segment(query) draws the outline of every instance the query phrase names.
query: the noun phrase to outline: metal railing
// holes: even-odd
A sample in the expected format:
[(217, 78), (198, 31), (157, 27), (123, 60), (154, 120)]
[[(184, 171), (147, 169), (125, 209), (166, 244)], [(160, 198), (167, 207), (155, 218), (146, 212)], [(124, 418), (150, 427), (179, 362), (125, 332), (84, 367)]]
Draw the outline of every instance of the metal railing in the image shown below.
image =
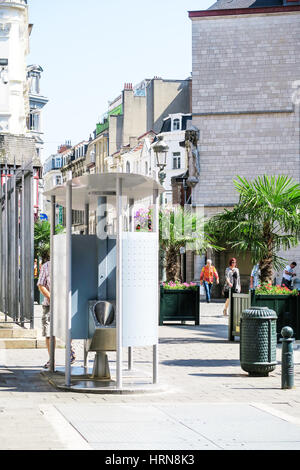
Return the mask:
[(33, 169), (31, 164), (20, 168), (4, 166), (0, 170), (1, 179), (0, 190), (0, 199), (1, 203), (0, 218), (0, 310), (5, 316), (5, 321), (9, 322), (8, 317), (22, 326), (26, 323), (30, 323), (30, 327), (33, 328), (34, 283), (33, 279), (34, 249), (33, 235), (34, 225), (33, 202)]

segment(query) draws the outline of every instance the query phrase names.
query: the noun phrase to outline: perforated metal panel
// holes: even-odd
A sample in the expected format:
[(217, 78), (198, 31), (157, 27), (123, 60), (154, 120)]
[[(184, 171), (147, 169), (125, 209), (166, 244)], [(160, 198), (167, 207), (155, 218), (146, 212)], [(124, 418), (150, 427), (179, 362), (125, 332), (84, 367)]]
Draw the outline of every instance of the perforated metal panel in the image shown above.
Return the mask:
[(64, 340), (65, 339), (66, 323), (66, 234), (61, 234), (59, 235), (55, 235), (53, 241), (54, 270), (52, 283), (51, 287), (53, 303), (53, 311), (54, 317), (53, 322), (54, 336)]
[(123, 289), (123, 347), (155, 345), (158, 341), (158, 238), (156, 233), (124, 233), (123, 236), (122, 262), (123, 266), (122, 285)]

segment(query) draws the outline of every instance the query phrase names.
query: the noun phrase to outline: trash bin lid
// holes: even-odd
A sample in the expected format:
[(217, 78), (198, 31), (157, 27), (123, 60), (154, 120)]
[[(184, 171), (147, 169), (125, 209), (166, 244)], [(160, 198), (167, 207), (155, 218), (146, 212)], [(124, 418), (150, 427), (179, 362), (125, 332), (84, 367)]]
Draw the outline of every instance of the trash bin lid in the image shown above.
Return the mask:
[(277, 319), (277, 315), (275, 311), (270, 309), (267, 307), (254, 306), (247, 309), (242, 312), (241, 318), (244, 319), (263, 319), (261, 320), (268, 319)]

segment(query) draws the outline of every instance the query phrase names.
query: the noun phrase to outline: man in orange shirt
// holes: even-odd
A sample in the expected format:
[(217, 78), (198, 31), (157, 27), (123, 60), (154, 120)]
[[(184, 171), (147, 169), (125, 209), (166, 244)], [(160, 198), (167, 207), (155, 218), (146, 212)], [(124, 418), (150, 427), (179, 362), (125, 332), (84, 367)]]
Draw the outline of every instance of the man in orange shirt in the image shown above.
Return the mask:
[(200, 284), (204, 286), (206, 294), (206, 299), (207, 303), (210, 303), (211, 295), (211, 291), (213, 284), (214, 280), (214, 276), (216, 279), (216, 283), (219, 284), (219, 277), (216, 268), (212, 265), (212, 261), (208, 258), (206, 264), (202, 269), (200, 277)]

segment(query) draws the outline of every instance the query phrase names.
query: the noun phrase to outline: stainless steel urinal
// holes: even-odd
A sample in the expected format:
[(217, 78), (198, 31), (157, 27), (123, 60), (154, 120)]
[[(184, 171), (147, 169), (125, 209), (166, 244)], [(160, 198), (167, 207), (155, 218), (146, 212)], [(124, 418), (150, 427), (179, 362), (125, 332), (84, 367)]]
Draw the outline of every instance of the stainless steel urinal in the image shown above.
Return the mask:
[(116, 335), (115, 312), (115, 302), (109, 301), (89, 301), (89, 338), (87, 342), (87, 352), (93, 351), (96, 352), (92, 376), (92, 378), (99, 379), (110, 379), (111, 377), (108, 362), (107, 351), (116, 351)]

